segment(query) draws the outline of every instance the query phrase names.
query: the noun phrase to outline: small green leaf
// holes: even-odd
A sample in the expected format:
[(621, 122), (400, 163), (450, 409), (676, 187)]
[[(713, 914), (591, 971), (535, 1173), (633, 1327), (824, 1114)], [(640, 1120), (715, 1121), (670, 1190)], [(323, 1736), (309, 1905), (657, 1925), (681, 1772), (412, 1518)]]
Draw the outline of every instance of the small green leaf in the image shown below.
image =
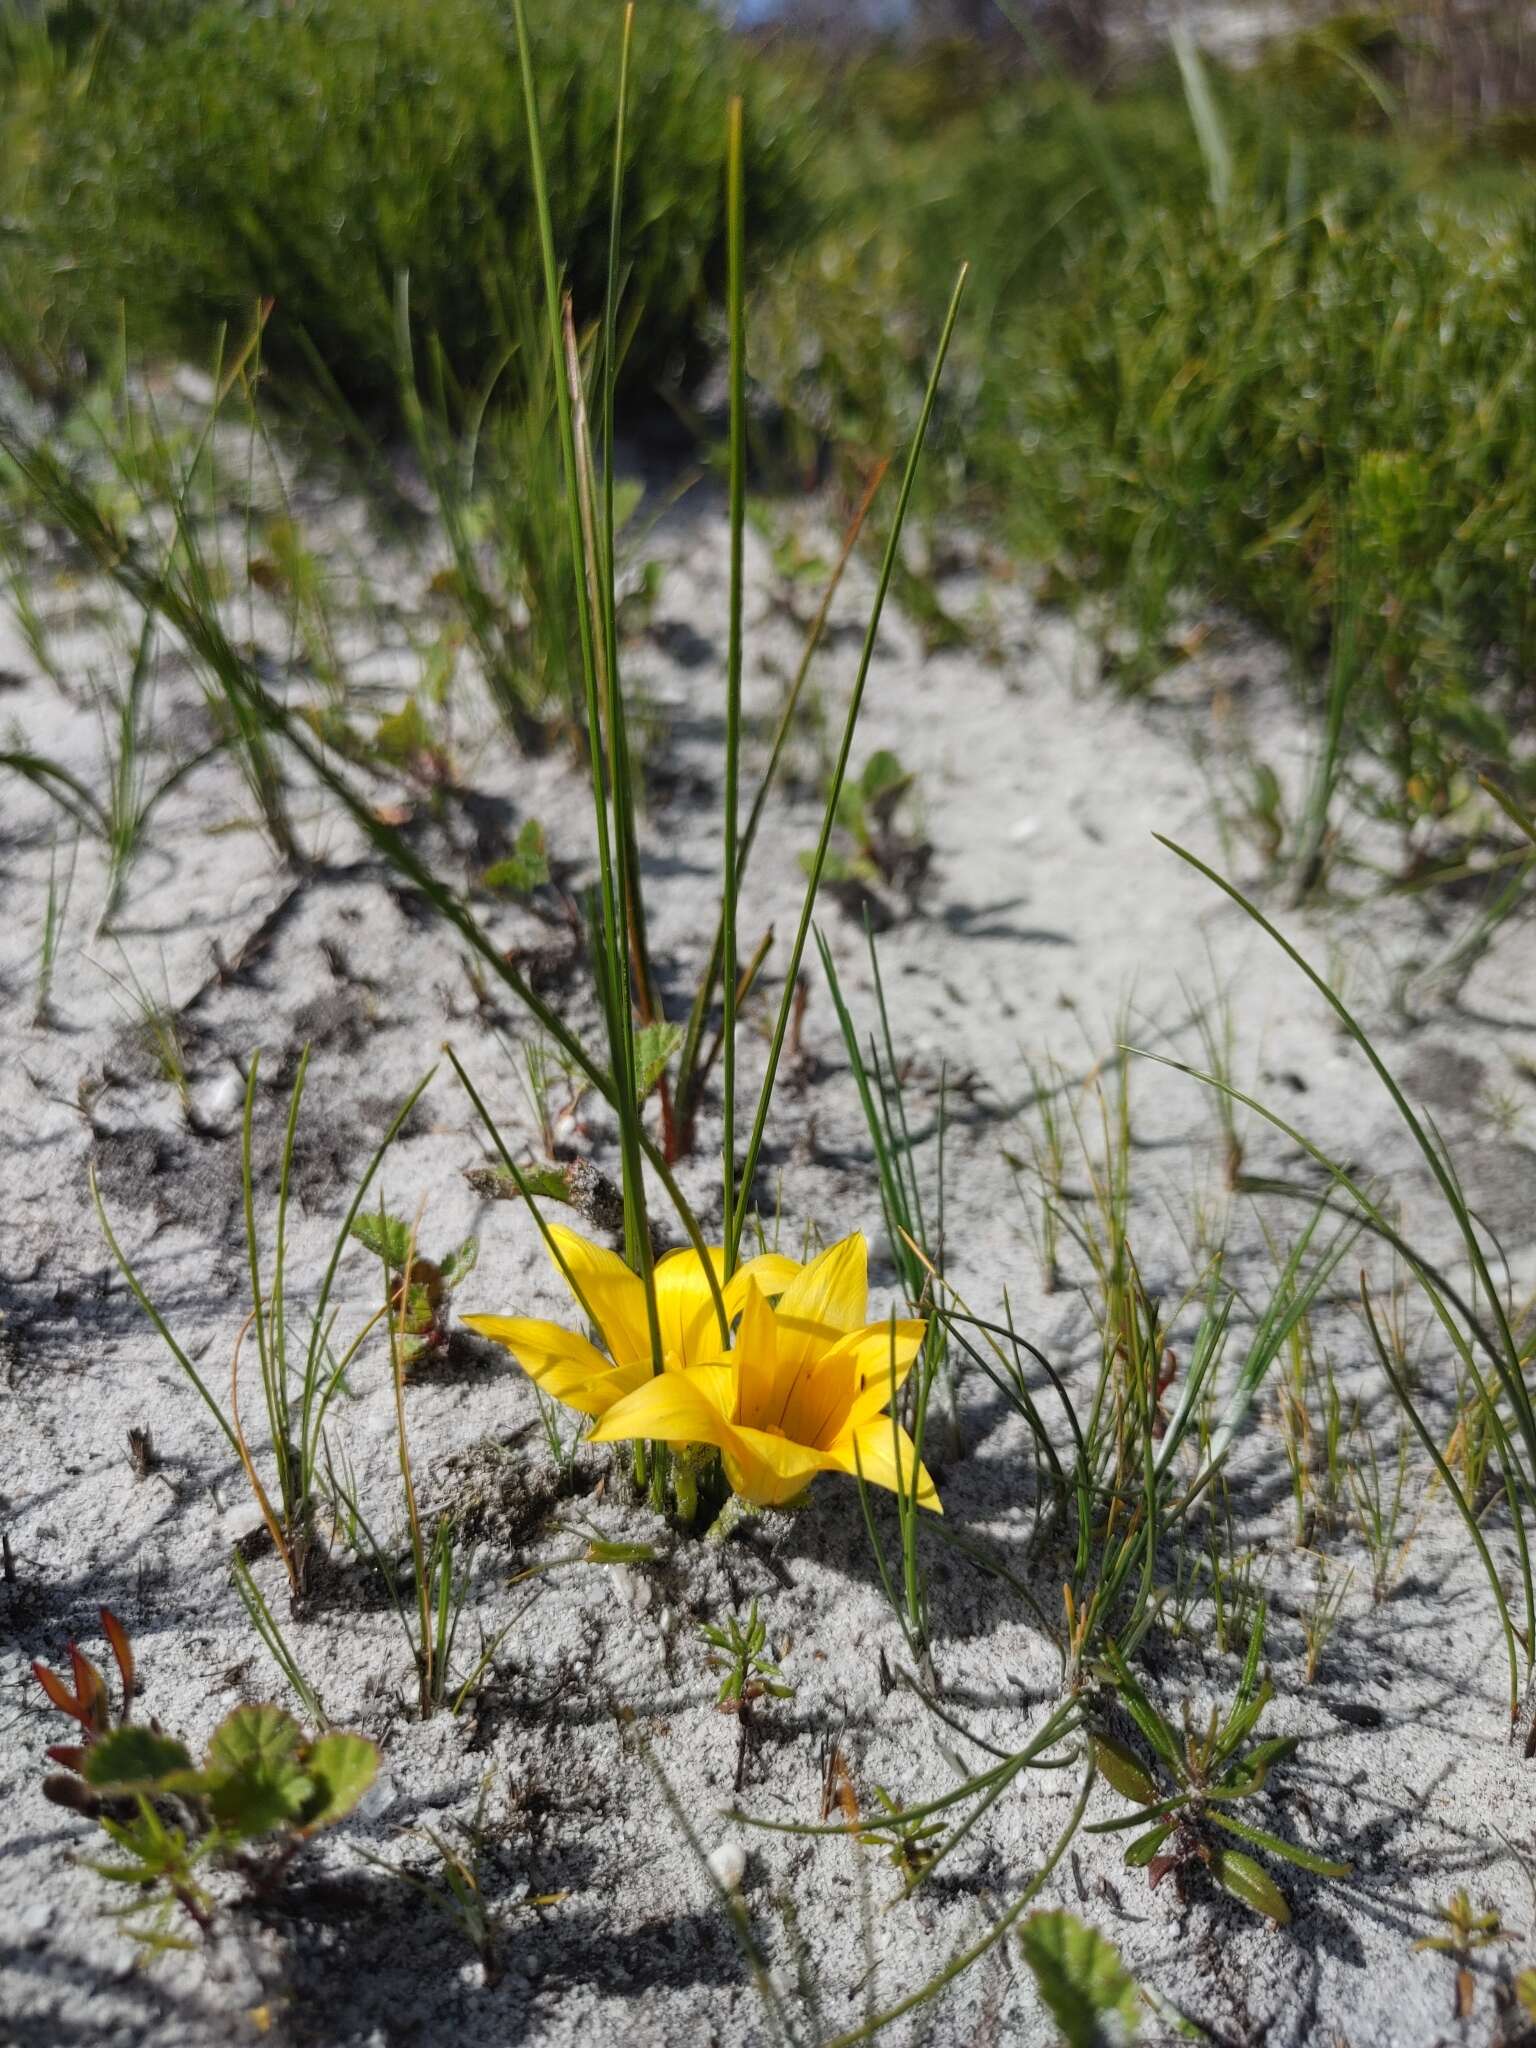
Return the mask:
[(394, 764), (406, 766), (433, 749), (432, 735), (416, 698), (409, 698), (399, 711), (381, 718), (376, 728), (373, 743), (374, 751), (385, 760)]
[(644, 497), (645, 486), (638, 480), (615, 480), (613, 498), (613, 519), (615, 532), (621, 532), (633, 517)]
[(517, 896), (527, 895), (550, 880), (550, 872), (544, 828), (539, 821), (530, 818), (520, 828), (513, 853), (490, 866), (482, 877), (484, 887)]
[(230, 1713), (215, 1731), (208, 1748), (207, 1769), (223, 1774), (253, 1767), (270, 1768), (297, 1757), (302, 1742), (301, 1731), (291, 1715), (272, 1704), (241, 1706)]
[(1101, 2022), (1112, 2018), (1122, 2039), (1134, 2036), (1141, 2016), (1136, 1987), (1113, 1943), (1072, 1914), (1064, 1911), (1044, 1911), (1031, 1914), (1021, 1930), (1019, 1942), (1040, 1994), (1070, 2048), (1099, 2048), (1106, 2035)]
[(1243, 1822), (1228, 1814), (1213, 1810), (1207, 1816), (1212, 1823), (1252, 1845), (1317, 1875), (1332, 1878), (1343, 1878), (1352, 1875), (1352, 1866), (1347, 1862), (1330, 1860), (1266, 1831)]
[(172, 1773), (192, 1770), (192, 1758), (182, 1743), (144, 1728), (129, 1725), (113, 1730), (86, 1749), (83, 1761), (83, 1776), (92, 1787), (116, 1791), (151, 1789)]
[(683, 1037), (682, 1029), (674, 1023), (658, 1020), (643, 1026), (634, 1034), (636, 1085), (638, 1099), (643, 1102), (656, 1086)]
[(410, 1247), (410, 1228), (403, 1219), (364, 1212), (353, 1218), (349, 1234), (394, 1270), (403, 1269)]
[(377, 1773), (379, 1754), (376, 1744), (361, 1735), (332, 1732), (316, 1739), (304, 1754), (304, 1765), (314, 1783), (314, 1793), (299, 1819), (306, 1833), (334, 1824), (353, 1809), (371, 1786)]
[(1211, 1868), (1216, 1881), (1230, 1894), (1252, 1910), (1283, 1926), (1289, 1924), (1291, 1916), (1289, 1907), (1283, 1895), (1255, 1861), (1239, 1851), (1217, 1848), (1213, 1853)]
[(1142, 1868), (1147, 1866), (1157, 1854), (1173, 1830), (1172, 1824), (1160, 1824), (1136, 1839), (1125, 1851), (1124, 1862), (1128, 1868)]
[(439, 1269), (441, 1279), (446, 1286), (457, 1286), (472, 1271), (478, 1260), (479, 1248), (478, 1238), (471, 1236), (444, 1258)]
[(1141, 1761), (1127, 1745), (1110, 1736), (1096, 1733), (1090, 1739), (1096, 1764), (1107, 1782), (1123, 1797), (1139, 1805), (1154, 1805), (1159, 1799), (1158, 1787), (1149, 1775)]
[(313, 1796), (314, 1786), (300, 1758), (301, 1732), (291, 1716), (273, 1705), (239, 1707), (222, 1722), (211, 1740), (201, 1786), (219, 1824), (240, 1838), (254, 1838), (282, 1824), (295, 1822)]
[(859, 788), (864, 805), (877, 823), (887, 822), (897, 803), (911, 786), (913, 778), (890, 750), (879, 750), (868, 759), (860, 777)]

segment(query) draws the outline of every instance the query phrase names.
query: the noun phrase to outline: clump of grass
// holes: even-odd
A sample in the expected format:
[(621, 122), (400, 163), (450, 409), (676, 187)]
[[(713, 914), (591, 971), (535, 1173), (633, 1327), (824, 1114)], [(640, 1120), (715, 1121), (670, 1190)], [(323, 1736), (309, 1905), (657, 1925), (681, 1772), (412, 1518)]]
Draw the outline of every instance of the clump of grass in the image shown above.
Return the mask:
[[(466, 390), (480, 389), (516, 335), (502, 294), (507, 280), (538, 275), (538, 231), (517, 47), (505, 10), (486, 0), (328, 0), (301, 10), (257, 11), (205, 4), (132, 9), (113, 37), (111, 63), (95, 64), (89, 44), (31, 111), (32, 167), (22, 197), (23, 242), (53, 282), (42, 325), (84, 347), (110, 347), (126, 299), (141, 343), (204, 358), (220, 322), (242, 322), (260, 297), (278, 302), (264, 360), (275, 376), (341, 393), (356, 410), (393, 409), (398, 395), (392, 316), (397, 279), (407, 275), (416, 337), (439, 337), (450, 375)], [(630, 286), (623, 373), (641, 387), (699, 367), (706, 310), (723, 274), (725, 233), (712, 110), (751, 61), (700, 0), (652, 0), (649, 34), (637, 50), (624, 167), (633, 201), (619, 260)], [(583, 305), (600, 304), (608, 255), (608, 142), (615, 120), (619, 10), (572, 11), (538, 0), (531, 10), (552, 202), (564, 224), (571, 285)], [(759, 77), (748, 149), (764, 252), (782, 245), (806, 215), (799, 119), (767, 74)]]
[(941, 98), (925, 126), (903, 104), (933, 79), (872, 58), (837, 99), (827, 175), (841, 204), (823, 238), (781, 290), (768, 328), (767, 375), (785, 401), (825, 432), (877, 443), (912, 404), (922, 330), (891, 337), (879, 310), (894, 295), (916, 305), (958, 230), (991, 292), (974, 331), (986, 337), (929, 478), (930, 500), (996, 516), (1025, 553), (1048, 562), (1051, 596), (1092, 600), (1119, 678), (1136, 688), (1177, 662), (1191, 615), (1223, 603), (1263, 622), (1294, 651), (1296, 685), (1317, 729), (1311, 784), (1293, 817), (1260, 789), (1258, 825), (1305, 891), (1323, 880), (1353, 810), (1394, 827), (1410, 872), (1451, 819), (1464, 830), (1476, 771), (1489, 762), (1524, 780), (1536, 599), (1515, 567), (1530, 526), (1533, 367), (1521, 329), (1535, 252), (1527, 181), (1487, 148), (1398, 122), (1392, 93), (1365, 90), (1376, 60), (1341, 43), (1303, 65), (1229, 78), (1193, 52), (1094, 102), (1061, 78)]
[[(431, 1077), (425, 1077), (398, 1110), (358, 1183), (307, 1318), (307, 1334), (300, 1338), (288, 1264), (287, 1223), (299, 1119), (308, 1068), (307, 1049), (295, 1072), (278, 1160), (277, 1208), (268, 1264), (258, 1230), (253, 1139), (259, 1058), (250, 1060), (242, 1124), (241, 1165), (250, 1308), (233, 1343), (228, 1400), (218, 1399), (159, 1312), (118, 1243), (93, 1174), (92, 1193), (106, 1242), (133, 1296), (153, 1324), (180, 1371), (202, 1399), (241, 1466), (264, 1525), (284, 1566), (294, 1608), (302, 1608), (319, 1533), (316, 1523), (327, 1416), (354, 1358), (386, 1310), (371, 1316), (339, 1355), (333, 1347), (332, 1294), (353, 1225), (384, 1155)], [(241, 1415), (239, 1373), (247, 1337), (254, 1343), (270, 1440), (273, 1487), (263, 1479), (247, 1441)]]
[(178, 760), (154, 779), (147, 774), (144, 757), (152, 716), (155, 629), (151, 615), (141, 620), (127, 676), (115, 690), (109, 687), (95, 702), (102, 728), (102, 772), (96, 789), (62, 763), (22, 742), (0, 751), (0, 767), (43, 792), (76, 827), (101, 842), (107, 860), (107, 886), (97, 922), (98, 933), (109, 928), (156, 809), (216, 748), (206, 748)]
[[(1228, 1091), (1301, 1148), (1330, 1176), (1326, 1204), (1341, 1208), (1390, 1248), (1420, 1292), (1475, 1395), (1474, 1414), (1487, 1431), (1517, 1552), (1527, 1687), (1532, 1683), (1536, 1612), (1528, 1524), (1536, 1492), (1536, 1416), (1527, 1379), (1527, 1359), (1510, 1305), (1492, 1270), (1499, 1253), (1490, 1246), (1467, 1197), (1455, 1163), (1436, 1129), (1420, 1115), (1345, 1000), (1242, 892), (1191, 853), (1164, 842), (1233, 901), (1301, 972), (1330, 1009), (1385, 1091), (1430, 1175), (1458, 1241), (1464, 1272), (1449, 1272), (1404, 1239), (1372, 1189), (1277, 1113), (1207, 1074), (1197, 1078)], [(1508, 1668), (1510, 1722), (1519, 1718), (1521, 1693), (1518, 1639), (1502, 1581), (1481, 1526), (1482, 1514), (1463, 1488), (1422, 1410), (1423, 1402), (1405, 1367), (1403, 1346), (1385, 1334), (1367, 1275), (1361, 1274), (1361, 1307), (1375, 1358), (1400, 1405), (1407, 1430), (1416, 1438), (1455, 1506), (1486, 1577), (1501, 1625)], [(1373, 1454), (1370, 1479), (1356, 1472), (1356, 1497), (1372, 1559), (1378, 1597), (1389, 1590), (1398, 1552), (1406, 1439), (1399, 1440), (1396, 1480), (1385, 1484)], [(1536, 843), (1536, 821), (1506, 792), (1499, 799), (1515, 823)]]

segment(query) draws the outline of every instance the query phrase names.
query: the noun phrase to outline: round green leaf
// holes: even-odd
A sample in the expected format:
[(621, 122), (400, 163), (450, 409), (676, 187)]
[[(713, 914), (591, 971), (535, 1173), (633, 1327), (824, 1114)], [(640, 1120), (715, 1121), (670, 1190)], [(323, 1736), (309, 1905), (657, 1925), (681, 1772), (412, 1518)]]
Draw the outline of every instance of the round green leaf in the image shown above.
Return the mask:
[(303, 1761), (313, 1784), (313, 1793), (299, 1820), (306, 1833), (335, 1823), (355, 1807), (373, 1782), (380, 1758), (376, 1744), (357, 1734), (329, 1733), (310, 1744)]
[(96, 1789), (150, 1790), (172, 1773), (192, 1770), (192, 1760), (183, 1743), (141, 1727), (125, 1726), (109, 1732), (85, 1750), (82, 1769), (87, 1782)]
[(1071, 2048), (1099, 2048), (1105, 2037), (1104, 2020), (1115, 2019), (1121, 2039), (1134, 2035), (1141, 2012), (1136, 1987), (1113, 1943), (1068, 1911), (1039, 1911), (1029, 1916), (1020, 1933), (1021, 1948), (1041, 1996)]

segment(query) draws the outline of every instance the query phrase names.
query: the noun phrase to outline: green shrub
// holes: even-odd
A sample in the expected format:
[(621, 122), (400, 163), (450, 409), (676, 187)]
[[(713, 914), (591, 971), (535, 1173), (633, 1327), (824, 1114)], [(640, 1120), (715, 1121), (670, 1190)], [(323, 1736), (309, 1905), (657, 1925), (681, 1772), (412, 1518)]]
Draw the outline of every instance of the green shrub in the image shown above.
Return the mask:
[(1352, 226), (1324, 201), (1291, 225), (1270, 210), (1235, 218), (1161, 210), (1083, 260), (1071, 291), (997, 366), (994, 483), (1020, 482), (1019, 450), (1027, 447), (1034, 512), (1076, 577), (1114, 594), (1156, 664), (1173, 607), (1190, 594), (1229, 601), (1287, 637), (1313, 674), (1348, 642), (1348, 728), (1389, 770), (1374, 799), (1401, 823), (1447, 810), (1463, 785), (1462, 768), (1514, 763), (1532, 710), (1529, 679), (1536, 650), (1536, 594), (1528, 570), (1536, 534), (1536, 210), (1471, 219), (1448, 207), (1395, 199)]
[[(318, 363), (356, 405), (389, 400), (397, 377), (392, 308), (397, 278), (406, 274), (417, 334), (440, 337), (451, 373), (470, 386), (487, 379), (516, 330), (509, 303), (528, 290), (537, 269), (522, 96), (509, 8), (489, 0), (309, 0), (284, 8), (222, 0), (165, 14), (132, 6), (101, 49), (75, 29), (74, 43), (94, 54), (88, 88), (56, 92), (38, 133), (25, 238), (49, 256), (51, 304), (40, 310), (55, 331), (96, 349), (111, 345), (124, 306), (132, 345), (205, 354), (220, 322), (245, 332), (259, 297), (278, 302), (265, 346), (268, 368), (290, 373)], [(747, 62), (704, 0), (648, 0), (637, 31), (630, 109), (626, 205), (630, 380), (656, 383), (699, 367), (707, 304), (723, 273), (723, 109)], [(621, 9), (577, 8), (536, 0), (530, 7), (555, 217), (580, 318), (595, 318), (602, 301)], [(797, 121), (766, 77), (750, 91), (748, 177), (754, 246), (766, 259), (795, 232), (804, 210)]]
[(1019, 87), (960, 111), (904, 154), (899, 205), (878, 178), (879, 132), (850, 125), (842, 146), (847, 214), (795, 276), (760, 329), (760, 366), (791, 409), (829, 434), (883, 447), (913, 404), (926, 336), (918, 321), (871, 317), (871, 306), (920, 307), (958, 254), (977, 270), (928, 510), (966, 509), (999, 522), (1021, 552), (1053, 563), (1056, 589), (1098, 593), (1134, 641), (1121, 673), (1135, 684), (1168, 664), (1167, 634), (1192, 604), (1229, 603), (1287, 640), (1309, 698), (1341, 686), (1345, 741), (1375, 762), (1360, 784), (1366, 801), (1406, 825), (1450, 810), (1477, 768), (1529, 770), (1536, 593), (1529, 571), (1536, 531), (1536, 212), (1525, 173), (1493, 173), (1479, 149), (1389, 133), (1369, 91), (1301, 94), (1280, 62), (1264, 80), (1210, 79), (1233, 170), (1220, 206), (1189, 108), (1171, 69), (1102, 104), (1064, 85)]

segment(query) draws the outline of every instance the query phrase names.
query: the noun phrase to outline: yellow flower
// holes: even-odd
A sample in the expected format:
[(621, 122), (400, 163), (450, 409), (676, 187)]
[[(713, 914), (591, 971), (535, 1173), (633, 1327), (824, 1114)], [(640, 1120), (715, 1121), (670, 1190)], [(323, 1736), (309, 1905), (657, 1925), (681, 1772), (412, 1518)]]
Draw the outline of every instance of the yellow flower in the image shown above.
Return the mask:
[[(617, 1255), (556, 1224), (549, 1230), (582, 1304), (598, 1327), (607, 1356), (584, 1337), (549, 1321), (474, 1315), (463, 1318), (468, 1327), (506, 1347), (546, 1394), (583, 1414), (599, 1416), (654, 1374), (644, 1283)], [(665, 1255), (655, 1266), (655, 1285), (664, 1365), (669, 1374), (723, 1354), (709, 1280), (699, 1254), (691, 1248)], [(729, 1321), (741, 1312), (749, 1285), (779, 1294), (801, 1269), (797, 1262), (774, 1253), (745, 1262), (722, 1292)], [(723, 1252), (710, 1250), (717, 1279), (724, 1273)]]
[[(797, 1498), (820, 1471), (839, 1469), (893, 1489), (911, 1487), (916, 1455), (910, 1439), (885, 1411), (919, 1353), (927, 1326), (915, 1320), (868, 1324), (867, 1244), (856, 1233), (834, 1245), (788, 1280), (775, 1308), (749, 1266), (731, 1284), (740, 1291), (741, 1322), (731, 1351), (642, 1381), (604, 1412), (591, 1441), (647, 1440), (716, 1446), (734, 1492), (756, 1506), (782, 1505)], [(917, 1500), (927, 1508), (942, 1511), (931, 1477), (917, 1464)]]

